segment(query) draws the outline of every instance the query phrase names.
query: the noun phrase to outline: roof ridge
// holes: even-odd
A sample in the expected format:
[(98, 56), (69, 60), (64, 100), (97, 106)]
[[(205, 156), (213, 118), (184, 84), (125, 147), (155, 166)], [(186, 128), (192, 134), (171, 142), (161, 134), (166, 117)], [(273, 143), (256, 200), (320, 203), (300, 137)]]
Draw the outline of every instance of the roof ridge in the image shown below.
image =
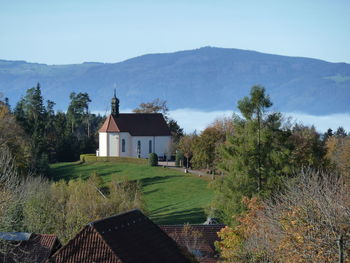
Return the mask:
[(129, 214), (137, 211), (138, 212), (143, 215), (141, 211), (138, 209), (137, 208), (124, 212), (117, 214), (116, 214), (112, 216), (97, 220), (93, 221), (89, 223), (88, 222), (88, 226), (89, 226), (93, 227), (95, 224), (100, 223), (107, 220), (112, 219), (118, 216)]
[[(210, 225), (204, 224), (188, 224), (190, 226), (227, 226), (224, 224), (208, 224)], [(173, 224), (175, 225), (158, 225), (161, 226), (183, 226), (187, 224)]]
[(122, 115), (131, 114), (129, 115), (134, 114), (154, 114), (163, 115), (163, 113), (155, 112), (133, 112), (131, 113), (121, 113), (118, 115)]
[(55, 234), (37, 234), (35, 235), (48, 236), (57, 237), (57, 235)]

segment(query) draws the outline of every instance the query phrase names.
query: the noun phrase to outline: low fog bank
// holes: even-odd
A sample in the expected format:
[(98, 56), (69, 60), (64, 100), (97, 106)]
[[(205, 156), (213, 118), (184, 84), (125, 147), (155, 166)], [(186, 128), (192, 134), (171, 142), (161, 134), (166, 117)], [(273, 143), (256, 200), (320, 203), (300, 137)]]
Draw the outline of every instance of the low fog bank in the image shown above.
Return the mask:
[[(183, 128), (186, 133), (191, 133), (195, 131), (198, 133), (203, 130), (216, 119), (226, 117), (231, 117), (234, 112), (229, 110), (223, 111), (204, 111), (195, 109), (187, 108), (183, 108), (169, 111), (169, 116), (177, 121), (179, 125)], [(323, 115), (319, 116), (302, 113), (292, 112), (282, 112), (284, 118), (292, 123), (298, 123), (311, 126), (312, 124), (319, 132), (324, 133), (329, 127), (335, 131), (340, 125), (348, 132), (350, 132), (350, 113), (343, 113), (327, 115)], [(111, 113), (108, 111), (93, 111), (93, 113), (97, 114), (106, 115)], [(123, 109), (119, 112), (126, 113), (130, 113), (133, 111), (130, 109)]]
[[(198, 132), (199, 132), (206, 128), (207, 125), (213, 122), (216, 118), (229, 117), (233, 115), (233, 111), (209, 111), (209, 112), (193, 109), (188, 108), (186, 109), (180, 109), (174, 110), (169, 112), (170, 117), (176, 120), (181, 127), (183, 127), (186, 133), (190, 133), (196, 130)], [(291, 123), (300, 123), (306, 125), (314, 125), (317, 130), (322, 133), (326, 131), (329, 128), (335, 130), (341, 125), (348, 133), (350, 130), (350, 114), (335, 114), (319, 116), (316, 116), (303, 113), (289, 112), (284, 112), (283, 115), (286, 119), (290, 119)]]

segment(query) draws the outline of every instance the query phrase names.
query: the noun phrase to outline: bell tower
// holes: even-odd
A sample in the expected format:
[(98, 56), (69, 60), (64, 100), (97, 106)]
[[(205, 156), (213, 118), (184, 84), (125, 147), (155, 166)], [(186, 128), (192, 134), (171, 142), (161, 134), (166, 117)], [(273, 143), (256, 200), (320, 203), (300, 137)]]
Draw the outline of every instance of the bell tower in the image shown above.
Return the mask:
[(111, 113), (113, 117), (118, 118), (119, 114), (119, 100), (116, 96), (116, 89), (114, 89), (114, 96), (111, 101)]

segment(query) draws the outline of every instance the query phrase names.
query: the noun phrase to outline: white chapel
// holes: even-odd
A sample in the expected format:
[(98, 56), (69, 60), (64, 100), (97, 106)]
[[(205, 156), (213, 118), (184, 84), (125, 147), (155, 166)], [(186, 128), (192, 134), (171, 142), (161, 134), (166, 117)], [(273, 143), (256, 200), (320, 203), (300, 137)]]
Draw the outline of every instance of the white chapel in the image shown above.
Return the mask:
[(160, 113), (119, 113), (119, 101), (115, 93), (112, 99), (111, 115), (109, 115), (99, 131), (99, 148), (97, 151), (97, 156), (104, 157), (110, 156), (113, 157), (127, 157), (148, 158), (150, 153), (155, 153), (159, 156), (163, 156), (170, 157), (171, 134), (167, 124), (162, 114)]

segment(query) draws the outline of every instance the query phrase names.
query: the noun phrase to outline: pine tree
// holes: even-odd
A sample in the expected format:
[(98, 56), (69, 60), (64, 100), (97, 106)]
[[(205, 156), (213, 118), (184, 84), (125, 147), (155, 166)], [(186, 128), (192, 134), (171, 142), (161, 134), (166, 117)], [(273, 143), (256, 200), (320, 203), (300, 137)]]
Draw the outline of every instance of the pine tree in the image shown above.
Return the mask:
[(71, 125), (71, 132), (73, 133), (77, 132), (78, 137), (83, 136), (85, 128), (82, 125), (84, 121), (88, 123), (87, 121), (89, 117), (88, 106), (89, 102), (91, 102), (91, 101), (88, 94), (86, 93), (79, 93), (77, 94), (73, 91), (70, 95), (71, 102), (68, 108), (67, 115), (68, 120)]
[(227, 223), (231, 222), (232, 216), (241, 212), (243, 208), (241, 201), (243, 196), (251, 197), (257, 194), (263, 196), (269, 195), (275, 189), (280, 185), (281, 178), (287, 170), (286, 160), (288, 151), (284, 143), (289, 134), (281, 129), (281, 113), (268, 113), (267, 109), (273, 105), (270, 99), (265, 93), (265, 88), (258, 86), (253, 86), (250, 93), (250, 97), (246, 97), (238, 102), (238, 107), (243, 117), (234, 116), (234, 128), (235, 132), (233, 136), (229, 136), (227, 141), (220, 150), (220, 156), (221, 162), (218, 166), (225, 175), (216, 180), (213, 184), (216, 195), (213, 206), (219, 216)]
[(37, 172), (41, 174), (45, 174), (48, 169), (48, 157), (46, 141), (46, 116), (47, 114), (46, 109), (43, 103), (43, 97), (42, 97), (40, 84), (38, 82), (37, 86), (27, 90), (26, 96), (19, 101), (16, 107), (14, 112), (17, 120), (30, 138), (32, 157), (32, 169)]

